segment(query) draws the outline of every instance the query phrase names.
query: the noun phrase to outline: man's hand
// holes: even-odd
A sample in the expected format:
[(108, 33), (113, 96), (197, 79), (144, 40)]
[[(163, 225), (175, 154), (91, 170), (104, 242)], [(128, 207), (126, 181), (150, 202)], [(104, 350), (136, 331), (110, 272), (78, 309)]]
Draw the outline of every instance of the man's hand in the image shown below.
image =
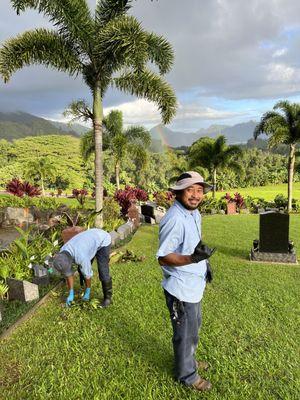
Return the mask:
[(192, 263), (197, 263), (203, 260), (207, 259), (213, 254), (216, 249), (214, 248), (211, 249), (200, 240), (196, 247), (195, 248), (193, 253), (191, 256)]
[(69, 294), (66, 300), (66, 306), (69, 307), (74, 300), (74, 290), (72, 289), (70, 289)]

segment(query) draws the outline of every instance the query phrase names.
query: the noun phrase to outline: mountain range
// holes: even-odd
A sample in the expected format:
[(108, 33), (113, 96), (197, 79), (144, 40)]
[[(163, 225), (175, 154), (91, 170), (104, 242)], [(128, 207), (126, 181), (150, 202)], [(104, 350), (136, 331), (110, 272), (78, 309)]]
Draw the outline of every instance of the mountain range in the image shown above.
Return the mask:
[(36, 136), (56, 134), (67, 135), (78, 137), (89, 129), (79, 124), (73, 124), (70, 126), (66, 123), (56, 122), (39, 117), (20, 111), (17, 112), (10, 112), (8, 113), (0, 112), (0, 139), (5, 139), (10, 141), (30, 136)]
[(154, 141), (156, 146), (160, 143), (161, 146), (166, 145), (173, 147), (190, 146), (194, 142), (200, 138), (206, 136), (206, 137), (215, 138), (220, 135), (224, 135), (227, 139), (227, 144), (240, 144), (247, 143), (248, 140), (253, 138), (253, 133), (257, 122), (253, 121), (249, 121), (244, 123), (240, 123), (232, 126), (224, 125), (212, 125), (207, 128), (202, 128), (194, 132), (189, 133), (177, 131), (174, 131), (161, 124), (157, 125), (150, 130), (151, 136)]
[[(221, 134), (225, 136), (228, 144), (246, 144), (248, 140), (253, 138), (253, 132), (256, 125), (256, 121), (248, 121), (248, 122), (237, 124), (232, 126), (224, 125), (212, 125), (207, 128), (202, 128), (194, 132), (187, 133), (173, 130), (161, 124), (154, 126), (150, 131), (152, 142), (152, 151), (162, 151), (165, 145), (172, 147), (190, 146), (194, 142), (200, 138), (205, 136), (215, 138)], [(0, 139), (6, 139), (10, 141), (29, 136), (36, 136), (53, 134), (70, 135), (78, 137), (89, 130), (88, 128), (79, 124), (72, 124), (71, 126), (65, 123), (53, 121), (20, 111), (7, 113), (0, 112)]]

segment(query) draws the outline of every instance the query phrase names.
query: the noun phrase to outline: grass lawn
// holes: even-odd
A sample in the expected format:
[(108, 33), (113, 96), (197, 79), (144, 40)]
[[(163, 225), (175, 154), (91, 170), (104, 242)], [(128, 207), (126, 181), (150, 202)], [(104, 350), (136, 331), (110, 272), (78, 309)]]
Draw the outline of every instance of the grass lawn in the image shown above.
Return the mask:
[[(256, 187), (243, 188), (231, 189), (227, 191), (221, 192), (216, 192), (216, 197), (219, 198), (223, 196), (228, 192), (232, 195), (236, 192), (239, 192), (243, 196), (260, 197), (266, 200), (270, 201), (274, 199), (278, 194), (282, 194), (287, 198), (287, 184), (281, 184), (277, 185), (273, 185)], [(300, 200), (300, 182), (295, 182), (293, 185), (293, 198), (299, 200)]]
[[(224, 216), (206, 216), (203, 221), (204, 240), (209, 244), (216, 246), (219, 251), (211, 258), (215, 276), (213, 283), (207, 287), (203, 302), (203, 323), (197, 359), (206, 359), (211, 365), (211, 369), (203, 375), (212, 381), (213, 389), (210, 393), (200, 394), (175, 383), (172, 377), (172, 362), (171, 327), (160, 284), (161, 273), (155, 258), (158, 227), (143, 226), (136, 234), (128, 247), (139, 255), (148, 257), (143, 263), (114, 264), (112, 270), (115, 291), (114, 304), (110, 309), (63, 309), (60, 293), (39, 309), (36, 315), (15, 331), (14, 335), (0, 344), (0, 399), (13, 399), (105, 400), (117, 399), (160, 400), (203, 399), (269, 400), (274, 399), (297, 400), (300, 396), (299, 343), (299, 288), (300, 266), (266, 265), (248, 262), (248, 255), (253, 239), (258, 238), (258, 215), (244, 215)], [(300, 216), (291, 216), (291, 236), (300, 252)], [(93, 296), (97, 297), (101, 293), (96, 276), (93, 283)]]

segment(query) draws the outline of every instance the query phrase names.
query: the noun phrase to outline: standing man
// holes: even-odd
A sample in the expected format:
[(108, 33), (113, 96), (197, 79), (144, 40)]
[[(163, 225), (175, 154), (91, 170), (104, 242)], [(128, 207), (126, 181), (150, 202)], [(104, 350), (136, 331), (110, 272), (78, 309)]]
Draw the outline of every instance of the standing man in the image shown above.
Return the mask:
[(209, 248), (201, 242), (201, 217), (197, 208), (207, 192), (213, 187), (206, 183), (201, 175), (193, 171), (189, 171), (179, 176), (175, 186), (171, 187), (175, 195), (175, 201), (160, 223), (159, 238), (159, 248), (157, 254), (158, 261), (162, 268), (163, 274), (163, 286), (166, 299), (166, 303), (170, 313), (173, 330), (173, 345), (175, 360), (175, 376), (178, 381), (199, 391), (211, 390), (211, 383), (198, 375), (197, 368), (208, 369), (208, 364), (204, 362), (196, 362), (195, 355), (199, 339), (198, 334), (201, 324), (201, 302), (208, 275), (207, 259), (211, 256), (214, 250)]
[(94, 257), (96, 257), (99, 276), (102, 286), (104, 297), (101, 307), (106, 307), (110, 305), (112, 301), (112, 280), (109, 271), (109, 259), (111, 243), (111, 238), (108, 232), (101, 229), (94, 228), (82, 232), (70, 239), (67, 243), (63, 245), (59, 253), (54, 256), (53, 261), (53, 267), (59, 272), (65, 276), (67, 285), (69, 290), (69, 294), (66, 301), (68, 307), (74, 300), (74, 283), (72, 266), (73, 262), (79, 266), (80, 274), (84, 279), (86, 288), (83, 298), (84, 302), (90, 300), (91, 283), (91, 279), (93, 275), (92, 264)]

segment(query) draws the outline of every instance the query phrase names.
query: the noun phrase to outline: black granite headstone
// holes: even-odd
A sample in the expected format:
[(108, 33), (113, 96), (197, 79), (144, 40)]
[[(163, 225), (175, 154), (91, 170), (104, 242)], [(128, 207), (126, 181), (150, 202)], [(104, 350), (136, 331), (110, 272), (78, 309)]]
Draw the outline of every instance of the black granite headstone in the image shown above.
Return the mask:
[(151, 205), (146, 204), (141, 206), (141, 211), (144, 216), (149, 216), (147, 217), (155, 218), (154, 212), (155, 208), (155, 207)]
[(281, 213), (275, 212), (260, 213), (260, 233), (259, 250), (260, 252), (283, 253), (288, 253), (289, 245), (289, 215)]

